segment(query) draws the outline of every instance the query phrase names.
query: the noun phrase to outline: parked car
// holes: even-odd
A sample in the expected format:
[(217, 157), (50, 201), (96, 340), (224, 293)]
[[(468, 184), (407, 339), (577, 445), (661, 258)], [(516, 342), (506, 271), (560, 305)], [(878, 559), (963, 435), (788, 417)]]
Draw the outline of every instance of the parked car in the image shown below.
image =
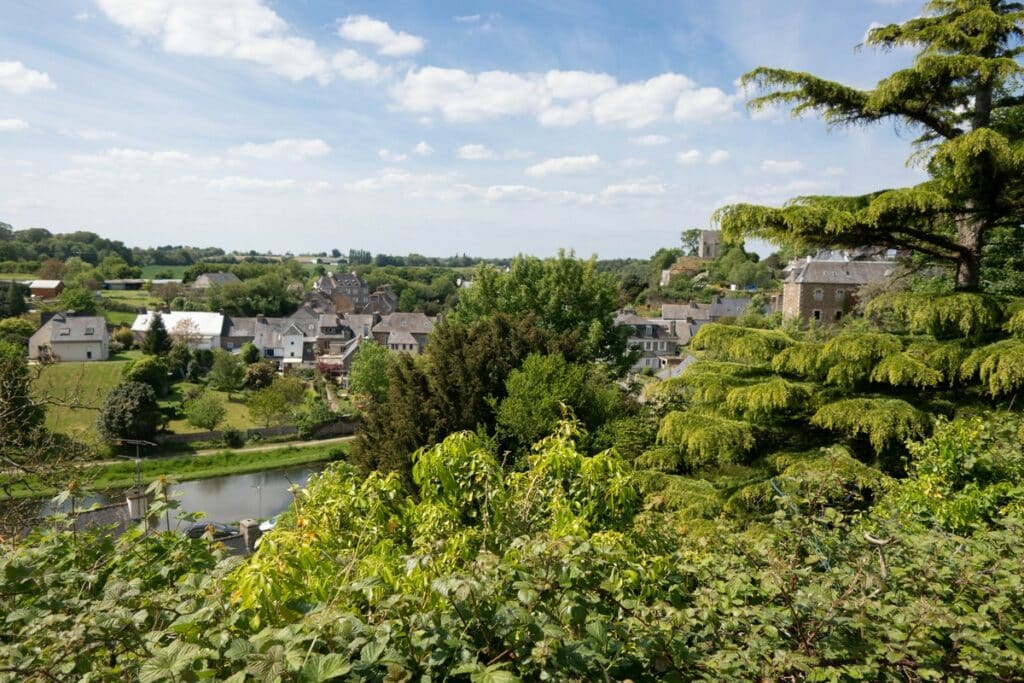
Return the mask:
[(200, 522), (191, 525), (186, 529), (185, 534), (190, 538), (197, 539), (203, 537), (209, 527), (213, 529), (213, 538), (218, 539), (238, 534), (239, 528), (216, 522)]

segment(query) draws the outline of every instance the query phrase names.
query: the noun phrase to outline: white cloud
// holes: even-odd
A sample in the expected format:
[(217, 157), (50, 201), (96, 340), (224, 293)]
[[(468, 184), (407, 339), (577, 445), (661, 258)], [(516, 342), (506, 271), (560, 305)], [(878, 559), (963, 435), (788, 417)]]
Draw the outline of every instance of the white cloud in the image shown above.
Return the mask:
[(567, 106), (551, 106), (541, 111), (538, 115), (538, 121), (542, 126), (549, 127), (565, 127), (575, 125), (587, 119), (590, 115), (590, 105), (585, 101), (577, 101)]
[(632, 144), (643, 146), (655, 146), (667, 144), (670, 140), (670, 138), (664, 135), (651, 134), (653, 135), (647, 135), (634, 137), (630, 137), (629, 140)]
[(647, 159), (635, 157), (629, 157), (624, 159), (619, 162), (622, 167), (627, 168), (637, 168), (645, 166), (649, 163)]
[(450, 69), (428, 66), (409, 71), (401, 82), (392, 89), (392, 95), (401, 108), (420, 113), (439, 111), (446, 120), (456, 122), (474, 122), (502, 116), (524, 115), (536, 113), (548, 104), (550, 98), (543, 83), (536, 77), (522, 76), (502, 71), (488, 71), (475, 75), (460, 69)]
[(666, 110), (671, 103), (677, 99), (682, 91), (693, 86), (693, 82), (685, 76), (672, 73), (666, 73), (638, 83), (623, 85), (601, 95), (594, 101), (593, 112), (595, 121), (600, 124), (620, 124), (630, 128), (638, 128), (663, 118)]
[(383, 161), (390, 163), (398, 163), (406, 161), (408, 158), (407, 154), (396, 152), (383, 148), (378, 150), (378, 157)]
[(407, 196), (417, 196), (432, 188), (449, 183), (452, 175), (446, 174), (418, 174), (399, 169), (386, 168), (374, 175), (345, 185), (345, 189), (356, 192), (373, 192), (395, 188), (404, 190)]
[(134, 171), (115, 171), (107, 169), (87, 167), (62, 170), (49, 176), (50, 181), (74, 185), (83, 184), (89, 184), (101, 186), (113, 186), (126, 183), (134, 183), (142, 180), (142, 175)]
[(224, 0), (216, 3), (191, 0), (156, 0), (149, 2), (134, 0), (97, 0), (98, 5), (111, 20), (137, 35), (158, 40), (165, 51), (177, 54), (227, 58), (256, 63), (292, 80), (315, 78), (323, 84), (330, 80), (331, 68), (313, 41), (293, 35), (283, 19), (259, 0)]
[(424, 157), (430, 156), (434, 151), (431, 145), (430, 145), (425, 141), (420, 141), (413, 149), (413, 153), (419, 156)]
[(798, 160), (790, 160), (782, 161), (769, 159), (763, 161), (760, 168), (762, 172), (773, 174), (788, 174), (798, 172), (804, 168), (803, 163)]
[(19, 119), (0, 119), (0, 132), (13, 132), (27, 129), (29, 125), (26, 121)]
[(606, 198), (623, 197), (652, 197), (666, 194), (668, 191), (668, 185), (660, 182), (654, 177), (649, 177), (626, 181), (622, 183), (614, 184), (608, 186), (603, 189), (601, 194)]
[(372, 60), (351, 49), (344, 49), (334, 54), (330, 66), (346, 80), (355, 81), (366, 81), (373, 82), (381, 80), (389, 76), (391, 72), (390, 68), (384, 67)]
[(285, 159), (295, 161), (302, 160), (306, 158), (323, 156), (329, 153), (331, 148), (323, 139), (284, 138), (265, 143), (248, 143), (229, 149), (230, 154), (259, 159)]
[(498, 154), (493, 150), (484, 145), (478, 144), (467, 144), (458, 148), (456, 152), (457, 157), (464, 160), (475, 161), (486, 161), (498, 159)]
[(234, 163), (217, 156), (197, 156), (176, 150), (152, 151), (130, 148), (113, 148), (97, 155), (73, 155), (72, 160), (77, 163), (85, 165), (131, 165), (157, 167), (187, 167), (214, 168)]
[(466, 15), (452, 17), (456, 23), (474, 23), (478, 22), (482, 18), (478, 13), (473, 15)]
[(637, 128), (666, 118), (672, 110), (680, 120), (706, 120), (732, 114), (733, 98), (714, 88), (695, 90), (693, 81), (681, 74), (665, 73), (644, 81), (619, 85), (614, 77), (607, 74), (581, 71), (549, 71), (543, 74), (488, 71), (474, 74), (464, 70), (428, 66), (411, 70), (390, 90), (397, 108), (420, 113), (438, 112), (447, 120), (453, 122), (477, 122), (500, 117), (533, 116), (544, 126), (571, 126), (591, 119), (601, 125), (619, 125), (630, 128)]
[(345, 18), (338, 27), (338, 35), (351, 41), (371, 44), (376, 46), (378, 54), (385, 56), (396, 57), (408, 56), (419, 52), (423, 49), (425, 42), (422, 38), (401, 31), (395, 32), (388, 23), (365, 15), (353, 15)]
[(50, 90), (56, 87), (50, 78), (48, 74), (28, 68), (19, 61), (0, 61), (0, 88), (19, 95), (26, 94), (34, 90)]
[(674, 112), (674, 119), (679, 122), (705, 122), (727, 118), (731, 118), (736, 115), (733, 108), (737, 98), (733, 95), (728, 95), (718, 88), (710, 87), (682, 91), (677, 101)]
[(550, 158), (529, 167), (524, 171), (528, 176), (539, 177), (556, 174), (572, 174), (589, 173), (603, 166), (599, 156), (595, 154), (590, 155)]
[(545, 73), (544, 80), (552, 98), (573, 100), (582, 99), (589, 99), (614, 88), (617, 84), (616, 79), (608, 74), (579, 71), (561, 71), (553, 70)]
[(233, 190), (250, 191), (274, 191), (294, 189), (298, 183), (293, 179), (270, 179), (236, 176), (226, 176), (226, 177), (210, 179), (205, 185), (212, 189), (235, 191)]
[(691, 149), (686, 151), (680, 152), (677, 155), (677, 160), (680, 164), (687, 165), (692, 165), (698, 163), (702, 157), (701, 152), (695, 149)]
[(717, 165), (727, 161), (730, 157), (730, 153), (725, 150), (719, 149), (711, 152), (708, 157), (707, 162), (710, 165)]
[(115, 133), (111, 131), (92, 129), (84, 129), (62, 128), (58, 130), (58, 134), (65, 137), (70, 137), (77, 138), (88, 141), (96, 141), (116, 137)]

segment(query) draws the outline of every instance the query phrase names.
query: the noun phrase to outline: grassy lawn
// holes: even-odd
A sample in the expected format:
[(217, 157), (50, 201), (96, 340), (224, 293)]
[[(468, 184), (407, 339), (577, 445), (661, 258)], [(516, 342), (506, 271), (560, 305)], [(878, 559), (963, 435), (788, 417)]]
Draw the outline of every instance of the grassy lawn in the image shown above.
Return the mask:
[(136, 319), (138, 314), (134, 313), (117, 311), (109, 311), (105, 310), (101, 313), (108, 323), (117, 326), (126, 325), (131, 326)]
[(10, 272), (2, 272), (0, 275), (0, 280), (34, 280), (38, 279), (36, 275), (32, 273)]
[[(191, 455), (160, 458), (144, 459), (140, 468), (142, 480), (146, 485), (162, 475), (180, 481), (200, 479), (341, 459), (348, 453), (348, 442), (335, 443), (300, 448), (290, 447), (249, 453), (228, 451), (208, 456), (197, 456)], [(88, 480), (87, 486), (94, 490), (126, 488), (134, 484), (135, 474), (135, 465), (133, 461), (127, 460), (113, 464), (87, 468), (80, 479)], [(10, 490), (14, 499), (52, 495), (55, 491), (42, 489), (37, 486), (30, 487), (23, 483), (14, 483)]]
[(142, 267), (142, 278), (147, 279), (153, 279), (160, 273), (171, 273), (171, 276), (161, 275), (161, 277), (169, 277), (169, 279), (181, 279), (184, 273), (190, 266), (151, 265)]
[[(112, 388), (119, 383), (127, 360), (112, 360), (92, 362), (63, 362), (42, 367), (34, 385), (34, 390), (37, 396), (49, 398), (58, 402), (74, 402), (80, 405), (97, 408)], [(95, 435), (96, 410), (84, 407), (78, 408), (56, 405), (47, 407), (46, 427), (54, 432), (66, 434)]]
[[(247, 396), (240, 392), (232, 392), (230, 401), (226, 392), (207, 389), (207, 393), (217, 396), (226, 409), (225, 421), (217, 429), (229, 427), (244, 429), (266, 426), (255, 423), (251, 420), (245, 401)], [(182, 382), (173, 386), (167, 397), (159, 402), (165, 406), (181, 402), (189, 388), (201, 386), (196, 384)], [(194, 433), (204, 431), (203, 429), (194, 427), (184, 419), (170, 421), (168, 428), (172, 433)]]

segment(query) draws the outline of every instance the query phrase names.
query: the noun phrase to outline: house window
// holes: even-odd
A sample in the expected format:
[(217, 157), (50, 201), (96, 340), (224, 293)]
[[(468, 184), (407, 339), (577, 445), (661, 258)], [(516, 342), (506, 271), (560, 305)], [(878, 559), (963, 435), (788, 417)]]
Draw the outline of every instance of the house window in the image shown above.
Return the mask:
[(70, 336), (70, 332), (71, 332), (70, 328), (61, 328), (59, 334), (61, 336)]
[(839, 310), (835, 312), (834, 319), (837, 321), (841, 320), (843, 313), (841, 310)]
[(813, 312), (813, 319), (816, 320), (820, 320), (821, 318), (821, 310), (815, 309)]
[(233, 342), (229, 341), (227, 342), (226, 343), (226, 348), (228, 351), (232, 351), (234, 347)]
[(835, 292), (835, 299), (837, 302), (841, 302), (845, 301), (846, 294), (844, 289), (837, 289)]
[(813, 299), (818, 302), (823, 301), (824, 297), (824, 290), (821, 288), (815, 288), (813, 291)]
[(85, 335), (89, 335), (90, 336), (95, 334), (95, 328), (91, 327), (87, 327), (85, 330)]
[(92, 352), (87, 350), (86, 355), (87, 360), (91, 360), (92, 358)]

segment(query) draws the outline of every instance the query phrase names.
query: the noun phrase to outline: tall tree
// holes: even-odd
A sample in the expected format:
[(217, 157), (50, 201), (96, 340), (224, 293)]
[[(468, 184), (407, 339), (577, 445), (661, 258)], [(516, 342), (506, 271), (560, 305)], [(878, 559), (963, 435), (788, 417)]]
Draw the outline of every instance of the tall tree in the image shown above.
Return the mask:
[(903, 47), (919, 49), (913, 64), (882, 79), (873, 89), (861, 89), (800, 72), (762, 67), (743, 76), (743, 83), (761, 93), (748, 104), (755, 109), (778, 105), (791, 105), (794, 115), (815, 111), (831, 126), (865, 125), (889, 121), (917, 133), (912, 160), (923, 165), (931, 178), (913, 187), (878, 191), (862, 196), (809, 196), (796, 198), (780, 209), (741, 203), (721, 208), (714, 217), (730, 240), (751, 236), (804, 246), (845, 247), (873, 245), (907, 249), (931, 262), (953, 266), (959, 289), (978, 289), (982, 283), (981, 256), (989, 235), (997, 228), (1019, 224), (1024, 212), (1024, 153), (1020, 147), (1024, 136), (1024, 71), (1019, 62), (1024, 31), (1024, 5), (1006, 0), (930, 0), (920, 17), (870, 30), (865, 44), (886, 50)]
[(151, 355), (163, 355), (171, 349), (172, 342), (163, 322), (162, 317), (159, 313), (154, 313), (151, 318), (150, 323), (141, 344), (141, 348), (144, 353)]
[(386, 397), (388, 389), (388, 369), (391, 363), (391, 352), (379, 344), (371, 340), (362, 341), (353, 358), (349, 376), (349, 388), (354, 393), (367, 396), (378, 402), (383, 401)]
[(229, 401), (232, 392), (238, 390), (243, 384), (245, 377), (245, 369), (239, 357), (221, 349), (213, 349), (214, 360), (208, 376), (209, 386), (214, 389), (227, 392)]

